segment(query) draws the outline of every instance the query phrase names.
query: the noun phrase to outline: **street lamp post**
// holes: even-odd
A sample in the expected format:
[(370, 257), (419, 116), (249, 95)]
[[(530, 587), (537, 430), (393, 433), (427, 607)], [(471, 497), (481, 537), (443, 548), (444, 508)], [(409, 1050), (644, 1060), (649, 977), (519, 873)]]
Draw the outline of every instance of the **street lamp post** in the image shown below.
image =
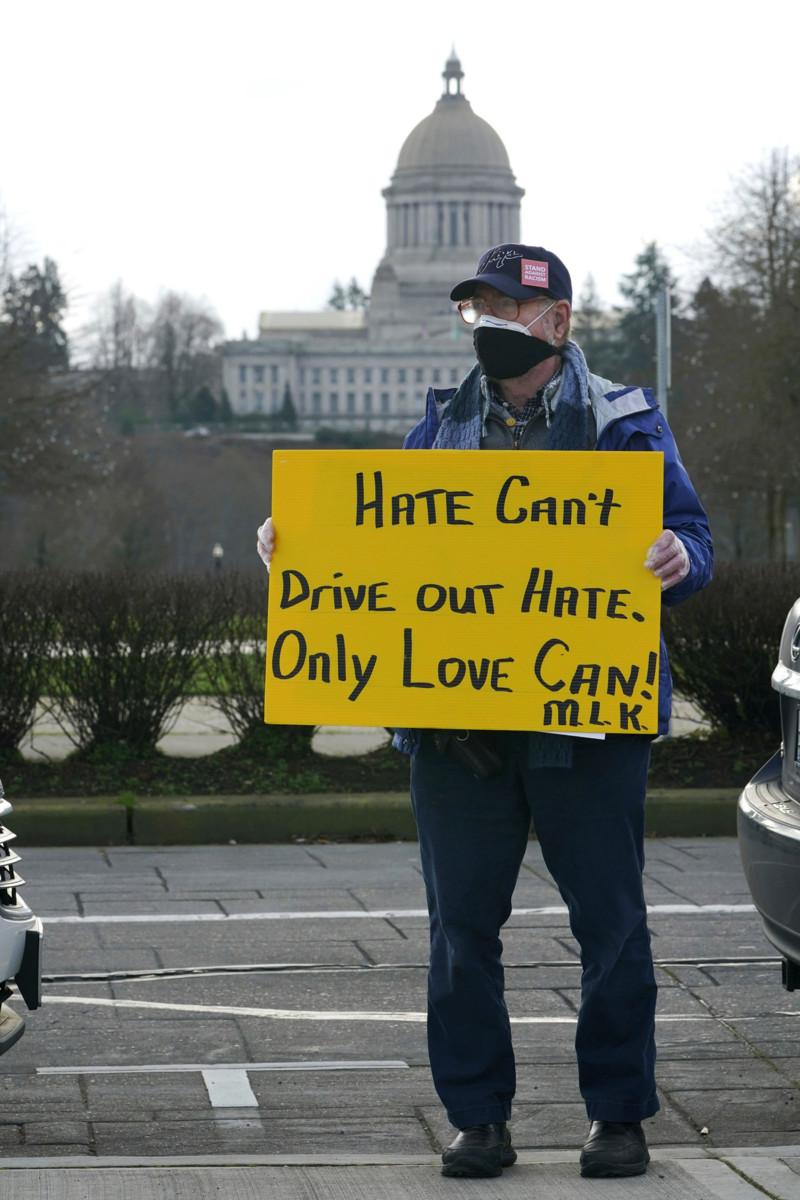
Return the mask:
[(218, 542), (214, 544), (212, 551), (212, 558), (217, 572), (221, 571), (224, 554), (223, 546)]

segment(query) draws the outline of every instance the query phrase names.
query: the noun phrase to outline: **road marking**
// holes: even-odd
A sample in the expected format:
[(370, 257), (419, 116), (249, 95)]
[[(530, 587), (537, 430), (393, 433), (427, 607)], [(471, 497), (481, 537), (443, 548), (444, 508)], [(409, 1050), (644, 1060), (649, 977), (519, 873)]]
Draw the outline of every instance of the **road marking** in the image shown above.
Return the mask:
[(362, 1070), (409, 1069), (408, 1063), (403, 1060), (294, 1060), (284, 1061), (208, 1064), (209, 1063), (181, 1064), (107, 1065), (45, 1067), (36, 1067), (36, 1073), (41, 1075), (72, 1074), (111, 1074), (177, 1072), (201, 1072), (207, 1070), (260, 1072), (279, 1071)]
[[(64, 996), (47, 996), (43, 998), (43, 1004), (60, 1004), (188, 1012), (200, 1014), (252, 1017), (280, 1020), (387, 1022), (423, 1023), (427, 1018), (426, 1012), (402, 1010), (395, 1012), (326, 1010), (293, 1010), (240, 1006), (202, 1005), (138, 1000)], [(577, 1015), (559, 1016), (532, 1016), (510, 1017), (511, 1024), (555, 1025), (576, 1023)], [(658, 1022), (694, 1022), (715, 1021), (716, 1017), (699, 1014), (674, 1014), (655, 1017)], [(727, 1017), (728, 1022), (761, 1019), (755, 1016)]]
[[(68, 915), (42, 918), (44, 925), (97, 923), (104, 924), (212, 922), (242, 921), (322, 919), (336, 920), (353, 919), (428, 918), (428, 909), (414, 909), (290, 911), (286, 912), (216, 913), (168, 913)], [(700, 915), (756, 913), (754, 904), (659, 904), (647, 906), (648, 915)], [(568, 916), (567, 906), (550, 906), (515, 908), (511, 916), (543, 915)]]
[(212, 1107), (231, 1108), (237, 1107), (258, 1108), (258, 1101), (252, 1090), (246, 1070), (213, 1068), (202, 1070), (201, 1074), (208, 1093), (210, 1103)]

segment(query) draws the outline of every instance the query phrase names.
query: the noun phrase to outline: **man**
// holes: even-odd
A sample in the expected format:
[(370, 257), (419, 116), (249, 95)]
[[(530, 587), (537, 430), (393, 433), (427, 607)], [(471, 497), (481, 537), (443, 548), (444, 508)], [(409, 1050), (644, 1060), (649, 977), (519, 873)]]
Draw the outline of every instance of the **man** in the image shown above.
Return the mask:
[[(442, 1155), (444, 1176), (495, 1176), (516, 1160), (507, 1124), (516, 1087), (515, 1063), (505, 999), (500, 930), (511, 914), (513, 893), (533, 822), (546, 864), (568, 908), (571, 929), (581, 949), (581, 1002), (575, 1039), (579, 1084), (591, 1126), (581, 1154), (581, 1175), (598, 1177), (643, 1174), (650, 1159), (641, 1122), (659, 1111), (654, 1074), (656, 989), (643, 891), (645, 789), (653, 734), (630, 733), (591, 739), (569, 734), (505, 731), (470, 736), (496, 753), (493, 773), (475, 774), (463, 760), (441, 751), (432, 730), (394, 730), (393, 746), (411, 755), (411, 794), (430, 918), (427, 1034), (434, 1085), (458, 1134)], [(707, 517), (685, 470), (669, 427), (650, 390), (615, 385), (590, 373), (580, 348), (569, 338), (572, 294), (570, 275), (560, 258), (542, 247), (505, 244), (484, 253), (475, 276), (456, 285), (451, 294), (464, 321), (472, 327), (477, 363), (457, 389), (429, 392), (426, 413), (404, 440), (404, 448), (657, 450), (664, 453), (664, 531), (647, 551), (644, 564), (661, 579), (663, 605), (676, 604), (709, 583), (714, 560)], [(660, 646), (658, 735), (669, 732), (671, 679), (663, 635)], [(258, 531), (258, 550), (267, 565), (276, 539), (270, 519)]]

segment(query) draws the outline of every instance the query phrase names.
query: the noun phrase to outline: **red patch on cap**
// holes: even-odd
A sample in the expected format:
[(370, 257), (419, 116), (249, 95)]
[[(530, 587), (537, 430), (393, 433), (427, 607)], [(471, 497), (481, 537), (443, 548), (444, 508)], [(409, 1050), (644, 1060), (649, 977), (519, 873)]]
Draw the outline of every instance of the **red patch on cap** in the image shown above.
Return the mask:
[(545, 261), (541, 261), (522, 259), (521, 264), (521, 282), (523, 285), (547, 288), (549, 287), (549, 263)]

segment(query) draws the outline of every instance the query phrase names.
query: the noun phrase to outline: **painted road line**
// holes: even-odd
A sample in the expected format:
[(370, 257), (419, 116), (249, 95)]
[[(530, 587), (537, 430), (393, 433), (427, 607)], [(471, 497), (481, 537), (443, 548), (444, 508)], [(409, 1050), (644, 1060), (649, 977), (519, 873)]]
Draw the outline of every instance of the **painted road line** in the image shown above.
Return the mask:
[[(57, 1004), (186, 1012), (209, 1015), (228, 1015), (266, 1019), (298, 1021), (392, 1022), (423, 1023), (428, 1018), (425, 1012), (404, 1010), (393, 1012), (325, 1010), (293, 1010), (239, 1006), (204, 1005), (136, 1000), (65, 996), (47, 996), (43, 998), (44, 1005)], [(530, 1025), (572, 1025), (577, 1023), (577, 1015), (559, 1016), (528, 1016), (510, 1017), (511, 1024)], [(701, 1014), (672, 1014), (656, 1016), (656, 1021), (663, 1023), (716, 1021), (717, 1017)], [(726, 1017), (726, 1021), (746, 1021), (763, 1019), (763, 1015)], [(800, 1016), (799, 1012), (795, 1013), (771, 1014)]]
[(283, 1061), (210, 1064), (206, 1063), (182, 1064), (93, 1065), (79, 1066), (37, 1067), (35, 1072), (40, 1075), (85, 1075), (104, 1074), (200, 1072), (208, 1070), (260, 1072), (277, 1071), (364, 1070), (409, 1069), (408, 1063), (402, 1060), (288, 1060)]
[[(42, 918), (44, 925), (73, 924), (106, 924), (208, 922), (321, 919), (337, 920), (352, 919), (428, 918), (428, 909), (399, 909), (369, 910), (343, 910), (231, 913), (168, 913), (68, 915)], [(757, 911), (753, 904), (660, 904), (647, 906), (648, 915), (690, 915), (751, 914)], [(512, 911), (512, 917), (533, 915), (554, 916), (568, 916), (567, 906), (518, 907)]]
[(258, 1108), (258, 1102), (252, 1090), (246, 1070), (236, 1069), (212, 1068), (202, 1070), (201, 1074), (208, 1093), (210, 1103), (212, 1107), (227, 1108)]

